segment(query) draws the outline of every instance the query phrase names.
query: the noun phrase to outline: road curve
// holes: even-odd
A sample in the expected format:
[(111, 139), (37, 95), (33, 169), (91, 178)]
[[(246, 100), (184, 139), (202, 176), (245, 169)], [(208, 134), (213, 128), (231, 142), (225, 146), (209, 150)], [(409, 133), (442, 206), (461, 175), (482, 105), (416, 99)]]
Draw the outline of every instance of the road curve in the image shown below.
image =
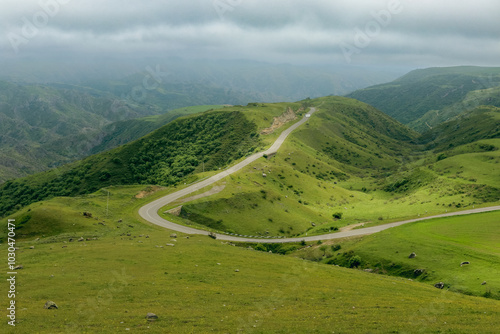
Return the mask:
[[(196, 229), (171, 222), (159, 216), (158, 212), (161, 208), (178, 199), (210, 185), (232, 174), (260, 158), (265, 154), (268, 155), (276, 153), (287, 137), (291, 132), (303, 124), (308, 121), (309, 117), (304, 116), (304, 118), (281, 133), (281, 134), (271, 147), (265, 151), (254, 154), (237, 164), (211, 177), (176, 192), (172, 193), (145, 205), (139, 209), (139, 216), (153, 224), (175, 231), (188, 234), (194, 234), (209, 235), (208, 231)], [(469, 210), (426, 217), (408, 220), (371, 227), (343, 232), (321, 235), (295, 238), (265, 239), (239, 237), (222, 234), (216, 234), (216, 238), (222, 240), (238, 242), (265, 243), (285, 243), (305, 241), (312, 241), (338, 239), (348, 237), (372, 234), (400, 225), (436, 218), (470, 214), (500, 210), (500, 206)], [(313, 114), (317, 108), (310, 108), (309, 115)]]

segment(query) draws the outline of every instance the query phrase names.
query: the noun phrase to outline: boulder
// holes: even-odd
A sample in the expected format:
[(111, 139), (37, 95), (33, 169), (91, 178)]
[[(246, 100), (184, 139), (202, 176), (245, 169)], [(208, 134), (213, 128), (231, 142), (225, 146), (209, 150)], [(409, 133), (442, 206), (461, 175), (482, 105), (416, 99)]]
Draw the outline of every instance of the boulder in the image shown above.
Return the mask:
[(171, 238), (176, 239), (177, 238), (177, 234), (173, 233), (175, 234), (171, 234), (170, 237)]
[(440, 282), (435, 284), (434, 283), (434, 287), (438, 288), (439, 289), (443, 289), (444, 287), (444, 283), (442, 282)]
[(152, 313), (147, 313), (146, 318), (146, 319), (150, 321), (154, 321), (158, 319), (158, 316), (156, 314)]
[(482, 285), (486, 285), (487, 283), (488, 282), (484, 281), (480, 284)]
[(56, 302), (51, 301), (47, 301), (44, 306), (45, 309), (58, 309), (58, 306), (54, 303)]
[(413, 252), (407, 257), (411, 259), (416, 257), (416, 253)]
[(24, 269), (23, 265), (19, 265), (13, 268), (15, 270)]

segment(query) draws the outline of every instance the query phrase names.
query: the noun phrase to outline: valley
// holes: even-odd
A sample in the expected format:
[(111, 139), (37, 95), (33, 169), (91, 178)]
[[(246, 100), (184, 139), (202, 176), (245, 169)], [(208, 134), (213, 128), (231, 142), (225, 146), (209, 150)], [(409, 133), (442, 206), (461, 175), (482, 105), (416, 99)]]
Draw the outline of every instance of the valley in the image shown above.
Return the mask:
[[(290, 332), (297, 328), (307, 328), (314, 332), (416, 332), (439, 332), (468, 333), (481, 326), (484, 333), (494, 333), (499, 324), (498, 233), (500, 186), (499, 108), (494, 105), (479, 105), (420, 134), (370, 105), (348, 97), (328, 96), (289, 102), (183, 108), (166, 114), (109, 123), (93, 155), (53, 169), (0, 183), (0, 216), (16, 222), (16, 260), (22, 266), (17, 283), (18, 296), (18, 326), (26, 332), (54, 333), (129, 330), (160, 332)], [(57, 317), (48, 317), (43, 305), (48, 299), (58, 304)], [(156, 321), (144, 320), (149, 311), (159, 315)], [(0, 244), (6, 246), (7, 232), (0, 231)]]

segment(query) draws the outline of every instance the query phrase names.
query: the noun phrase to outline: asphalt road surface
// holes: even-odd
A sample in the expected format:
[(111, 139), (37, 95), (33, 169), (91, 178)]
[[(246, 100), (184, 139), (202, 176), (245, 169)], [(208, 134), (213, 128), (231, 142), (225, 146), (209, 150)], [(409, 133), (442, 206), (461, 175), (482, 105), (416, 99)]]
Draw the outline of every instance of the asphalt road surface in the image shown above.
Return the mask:
[[(158, 212), (161, 208), (178, 199), (208, 186), (236, 172), (260, 158), (264, 155), (268, 155), (276, 153), (289, 134), (310, 119), (304, 115), (304, 118), (290, 127), (282, 133), (270, 148), (263, 152), (253, 154), (239, 163), (211, 177), (149, 203), (139, 209), (139, 215), (146, 220), (156, 225), (175, 231), (188, 234), (194, 234), (209, 235), (208, 231), (193, 228), (173, 223), (159, 216)], [(445, 217), (500, 210), (500, 205), (495, 207), (483, 208), (444, 214), (440, 215), (409, 220), (343, 232), (321, 235), (295, 238), (267, 239), (252, 238), (232, 236), (224, 234), (216, 234), (216, 238), (222, 240), (239, 242), (268, 243), (287, 243), (292, 242), (325, 240), (372, 234), (382, 231), (386, 229), (405, 224), (434, 218)], [(309, 116), (316, 112), (316, 108), (310, 108)]]

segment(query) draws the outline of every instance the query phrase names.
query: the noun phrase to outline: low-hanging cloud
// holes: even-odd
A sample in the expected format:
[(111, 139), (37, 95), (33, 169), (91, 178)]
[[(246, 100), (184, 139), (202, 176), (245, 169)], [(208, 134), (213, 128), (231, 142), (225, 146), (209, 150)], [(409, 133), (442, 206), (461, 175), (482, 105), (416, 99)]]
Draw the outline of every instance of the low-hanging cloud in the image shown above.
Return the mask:
[(325, 0), (310, 1), (294, 0), (281, 1), (245, 0), (171, 0), (167, 2), (156, 0), (137, 2), (117, 0), (100, 1), (94, 0), (50, 0), (30, 1), (3, 0), (0, 18), (2, 32), (0, 45), (3, 57), (21, 57), (25, 55), (36, 55), (40, 57), (56, 57), (86, 54), (106, 56), (170, 56), (229, 59), (233, 58), (295, 63), (331, 63), (335, 64), (424, 66), (469, 64), (476, 65), (497, 65), (500, 54), (500, 26), (497, 22), (497, 14), (500, 10), (500, 2), (493, 0), (478, 0), (473, 2), (392, 0), (329, 1)]

